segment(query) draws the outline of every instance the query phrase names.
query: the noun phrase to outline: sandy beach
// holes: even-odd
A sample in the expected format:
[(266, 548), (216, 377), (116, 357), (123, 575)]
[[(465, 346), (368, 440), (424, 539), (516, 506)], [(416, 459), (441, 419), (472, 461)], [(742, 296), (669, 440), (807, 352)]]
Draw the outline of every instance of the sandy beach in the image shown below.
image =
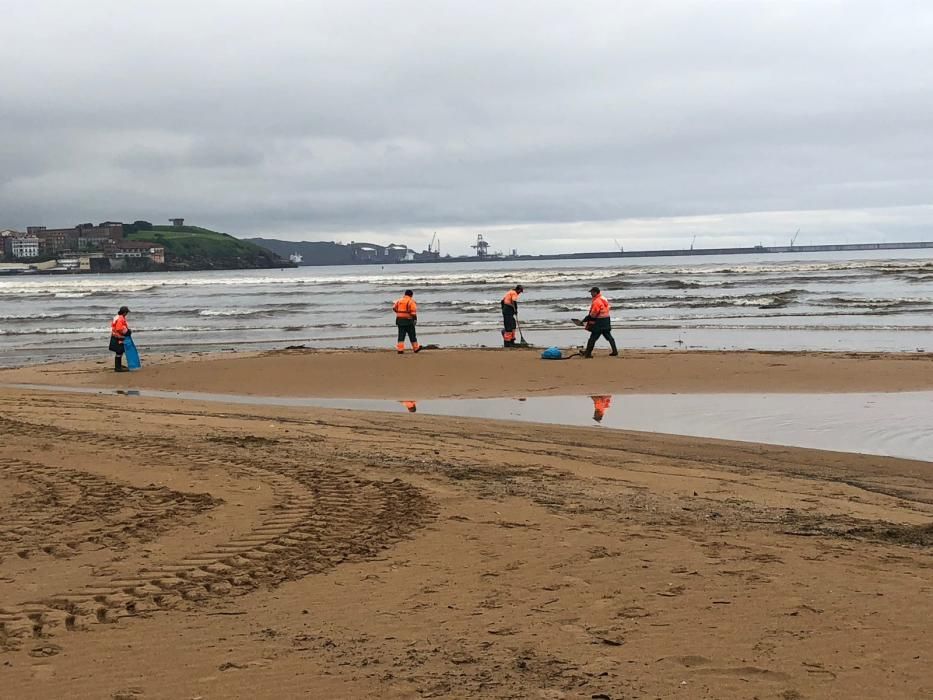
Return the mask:
[(259, 353), (169, 355), (147, 360), (144, 373), (114, 374), (106, 361), (43, 365), (0, 371), (0, 383), (35, 383), (98, 387), (153, 389), (252, 395), (390, 399), (466, 397), (477, 398), (615, 393), (846, 392), (895, 392), (933, 389), (933, 353), (710, 352), (628, 351), (613, 359), (604, 350), (591, 360), (575, 357), (561, 361), (540, 361), (540, 348), (521, 350), (427, 350), (417, 355), (380, 351), (322, 350), (299, 349)]
[[(416, 415), (244, 406), (140, 397), (57, 393), (0, 388), (0, 659), (4, 692), (15, 698), (427, 698), (916, 698), (933, 696), (929, 619), (933, 619), (933, 467), (929, 462), (653, 434)], [(903, 391), (933, 388), (930, 354), (872, 355), (809, 353), (626, 353), (620, 358), (543, 362), (533, 352), (433, 351), (399, 357), (390, 352), (292, 351), (248, 355), (158, 358), (137, 373), (119, 375), (92, 361), (0, 371), (0, 382), (199, 391), (234, 394), (392, 398), (469, 397), (592, 393)]]

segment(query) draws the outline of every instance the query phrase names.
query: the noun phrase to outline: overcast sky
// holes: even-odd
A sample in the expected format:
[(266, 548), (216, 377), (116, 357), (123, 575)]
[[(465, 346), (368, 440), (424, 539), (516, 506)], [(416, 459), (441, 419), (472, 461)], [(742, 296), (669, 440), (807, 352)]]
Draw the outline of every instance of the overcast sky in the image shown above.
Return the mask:
[(172, 216), (239, 235), (311, 240), (395, 240), (421, 248), (437, 230), (445, 252), (462, 253), (477, 231), (485, 233), (496, 249), (535, 252), (612, 249), (615, 239), (629, 249), (695, 244), (784, 243), (801, 227), (799, 242), (933, 239), (933, 2), (825, 0), (448, 1), (112, 0), (0, 0), (0, 228), (142, 218), (162, 223)]

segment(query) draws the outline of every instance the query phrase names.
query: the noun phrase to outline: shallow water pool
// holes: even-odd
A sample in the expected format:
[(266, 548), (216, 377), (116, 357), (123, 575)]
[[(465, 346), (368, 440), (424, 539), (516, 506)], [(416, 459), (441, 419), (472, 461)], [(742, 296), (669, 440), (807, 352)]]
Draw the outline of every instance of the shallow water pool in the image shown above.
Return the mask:
[(17, 384), (6, 387), (61, 392), (178, 399), (252, 405), (327, 408), (497, 419), (654, 432), (893, 456), (933, 462), (933, 391), (889, 393), (812, 394), (633, 394), (481, 399), (442, 399), (416, 400), (403, 396), (397, 401), (369, 399), (337, 399), (306, 397), (273, 397), (148, 390), (124, 390)]

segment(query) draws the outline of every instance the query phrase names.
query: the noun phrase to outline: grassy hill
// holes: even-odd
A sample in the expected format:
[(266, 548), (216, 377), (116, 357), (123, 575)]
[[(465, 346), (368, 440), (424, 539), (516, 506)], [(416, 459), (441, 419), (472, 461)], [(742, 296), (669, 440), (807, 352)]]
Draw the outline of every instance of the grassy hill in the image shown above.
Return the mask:
[(270, 251), (257, 245), (226, 234), (195, 226), (154, 226), (148, 230), (138, 230), (127, 235), (128, 240), (156, 242), (166, 247), (166, 269), (177, 270), (244, 269), (278, 268), (294, 266), (287, 260), (283, 260)]

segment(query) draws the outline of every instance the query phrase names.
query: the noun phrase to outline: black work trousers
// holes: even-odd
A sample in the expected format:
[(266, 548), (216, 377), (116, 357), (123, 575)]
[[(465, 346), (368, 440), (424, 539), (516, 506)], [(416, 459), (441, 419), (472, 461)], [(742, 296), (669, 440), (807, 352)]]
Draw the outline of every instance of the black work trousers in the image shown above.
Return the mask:
[(124, 354), (124, 343), (118, 338), (112, 335), (110, 340), (109, 347), (110, 350), (115, 353), (114, 363), (115, 369), (122, 367), (122, 358)]
[(514, 332), (516, 329), (516, 318), (514, 310), (510, 305), (502, 304), (503, 324), (504, 330), (508, 333)]
[(610, 344), (611, 352), (616, 353), (617, 347), (611, 332), (611, 322), (609, 318), (602, 318), (594, 320), (590, 335), (584, 354), (591, 355), (597, 341), (600, 337), (604, 337)]
[(398, 326), (398, 336), (397, 343), (404, 343), (406, 335), (414, 347), (417, 343), (416, 332), (416, 328), (415, 324), (410, 322), (405, 324), (399, 323)]

